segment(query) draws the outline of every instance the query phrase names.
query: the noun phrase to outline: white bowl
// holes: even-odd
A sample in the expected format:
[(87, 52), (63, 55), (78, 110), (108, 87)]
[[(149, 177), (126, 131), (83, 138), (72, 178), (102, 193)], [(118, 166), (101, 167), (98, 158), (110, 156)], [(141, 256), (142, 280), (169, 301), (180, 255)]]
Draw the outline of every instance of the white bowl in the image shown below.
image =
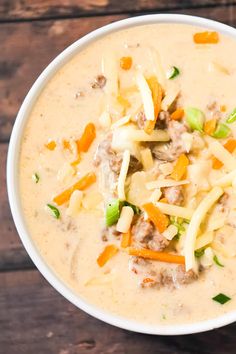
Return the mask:
[(42, 274), (52, 286), (68, 300), (76, 306), (91, 315), (103, 321), (121, 328), (137, 332), (150, 334), (173, 335), (188, 334), (206, 331), (226, 325), (236, 320), (236, 311), (233, 311), (219, 317), (205, 321), (197, 322), (190, 324), (162, 325), (150, 325), (144, 324), (113, 315), (87, 302), (65, 285), (48, 266), (36, 248), (27, 229), (22, 211), (19, 192), (18, 165), (21, 140), (26, 123), (30, 112), (37, 98), (47, 83), (58, 70), (72, 57), (91, 43), (104, 36), (113, 32), (135, 26), (141, 25), (161, 23), (177, 23), (193, 25), (207, 28), (232, 37), (236, 40), (236, 29), (218, 22), (198, 17), (192, 16), (172, 14), (154, 14), (143, 16), (130, 18), (113, 23), (96, 30), (92, 32), (75, 42), (54, 59), (42, 73), (31, 88), (24, 101), (17, 116), (11, 136), (8, 154), (7, 167), (7, 182), (9, 201), (14, 221), (22, 242), (29, 255), (36, 266)]

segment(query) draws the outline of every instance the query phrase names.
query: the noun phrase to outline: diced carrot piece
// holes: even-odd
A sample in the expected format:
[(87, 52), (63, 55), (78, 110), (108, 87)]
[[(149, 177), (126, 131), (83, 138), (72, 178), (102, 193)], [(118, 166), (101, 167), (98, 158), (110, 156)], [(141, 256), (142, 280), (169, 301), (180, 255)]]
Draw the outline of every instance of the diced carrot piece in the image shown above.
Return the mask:
[(227, 109), (226, 105), (221, 105), (220, 108), (221, 112), (226, 112)]
[(81, 137), (77, 142), (78, 152), (87, 152), (93, 141), (96, 137), (96, 129), (94, 124), (92, 123), (88, 123), (85, 128), (83, 133)]
[(76, 190), (81, 190), (81, 191), (86, 189), (96, 181), (96, 175), (92, 172), (91, 172), (82, 177), (82, 178), (69, 188), (65, 190), (60, 194), (53, 198), (53, 200), (57, 205), (61, 205), (67, 202), (70, 198), (72, 193)]
[(99, 256), (97, 259), (97, 262), (100, 267), (103, 267), (107, 262), (108, 261), (118, 252), (118, 248), (114, 245), (112, 244), (107, 246), (106, 246), (103, 251)]
[(171, 119), (174, 120), (179, 120), (183, 118), (184, 114), (184, 110), (181, 108), (177, 108), (170, 116)]
[(126, 233), (124, 233), (122, 234), (121, 245), (122, 248), (126, 248), (130, 246), (131, 244), (131, 238), (132, 236), (130, 228), (129, 231)]
[(189, 160), (185, 154), (181, 154), (178, 159), (170, 176), (175, 180), (178, 181), (182, 179), (186, 173), (187, 169), (187, 167), (189, 164)]
[(120, 67), (124, 70), (129, 70), (131, 68), (132, 64), (132, 57), (128, 56), (126, 57), (121, 57), (120, 60)]
[(156, 227), (160, 232), (164, 232), (169, 224), (169, 220), (167, 216), (160, 211), (153, 203), (148, 203), (143, 205), (144, 210), (147, 212), (149, 219), (153, 222)]
[(213, 119), (207, 120), (204, 125), (204, 131), (206, 134), (211, 135), (214, 133), (216, 126), (217, 121), (214, 117)]
[[(234, 139), (229, 139), (224, 145), (224, 147), (228, 152), (233, 153), (233, 152), (236, 148), (236, 140)], [(214, 169), (220, 169), (223, 165), (223, 163), (215, 157), (213, 157), (212, 160), (212, 165)]]
[(148, 278), (144, 278), (143, 281), (144, 284), (154, 282), (154, 279), (150, 278), (146, 277)]
[(156, 121), (158, 117), (158, 115), (161, 109), (161, 103), (163, 94), (162, 89), (156, 77), (154, 76), (151, 77), (146, 80), (152, 93), (152, 97), (154, 106), (155, 119), (152, 121), (147, 119), (144, 129), (147, 134), (151, 134), (155, 127)]
[(67, 140), (63, 140), (63, 148), (66, 150), (70, 150), (71, 152), (72, 148), (71, 150), (71, 145), (69, 141)]
[(193, 37), (195, 43), (200, 44), (215, 44), (219, 42), (219, 34), (217, 32), (213, 31), (205, 31), (203, 32), (199, 32), (194, 34)]
[(127, 99), (120, 95), (118, 95), (117, 98), (118, 103), (125, 109), (123, 110), (128, 110), (126, 109), (130, 108), (131, 104), (130, 103)]
[(159, 261), (163, 262), (181, 264), (185, 264), (185, 258), (184, 256), (176, 255), (170, 253), (164, 252), (155, 251), (148, 249), (140, 249), (130, 248), (129, 251), (129, 255), (140, 257), (146, 259), (156, 260)]
[(50, 141), (46, 144), (45, 145), (46, 148), (52, 151), (53, 150), (56, 148), (56, 142), (53, 140)]

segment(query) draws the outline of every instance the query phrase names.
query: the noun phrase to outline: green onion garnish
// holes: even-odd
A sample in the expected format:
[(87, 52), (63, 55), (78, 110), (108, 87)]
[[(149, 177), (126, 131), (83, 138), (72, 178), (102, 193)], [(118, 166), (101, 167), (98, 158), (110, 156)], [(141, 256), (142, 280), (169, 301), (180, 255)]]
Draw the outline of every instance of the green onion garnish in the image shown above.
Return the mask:
[(227, 119), (226, 122), (230, 124), (236, 121), (236, 107), (230, 114)]
[(180, 71), (177, 67), (173, 66), (169, 71), (167, 75), (167, 79), (173, 79), (179, 75), (180, 73)]
[(229, 127), (226, 124), (220, 123), (217, 127), (215, 131), (212, 135), (214, 138), (225, 138), (229, 136), (227, 135), (229, 135), (231, 131)]
[(192, 130), (196, 130), (202, 132), (203, 132), (203, 126), (205, 118), (205, 116), (203, 112), (197, 108), (191, 107), (189, 107), (185, 109), (186, 117), (187, 122)]
[(47, 204), (47, 207), (52, 211), (52, 215), (57, 219), (59, 219), (60, 215), (60, 211), (54, 206), (50, 204)]
[(177, 235), (174, 238), (174, 240), (179, 240), (179, 239), (186, 230), (185, 225), (184, 227), (185, 220), (183, 218), (172, 216), (170, 216), (170, 223), (175, 226), (177, 227), (178, 231)]
[(230, 300), (231, 300), (231, 298), (222, 293), (220, 293), (211, 299), (213, 299), (213, 300), (223, 305), (224, 304)]
[(213, 259), (216, 264), (221, 267), (223, 267), (225, 266), (221, 263), (216, 255), (214, 255)]
[(38, 174), (36, 173), (35, 172), (32, 176), (33, 181), (37, 184), (38, 183), (40, 178)]
[(119, 199), (114, 199), (107, 205), (106, 210), (106, 224), (107, 226), (111, 226), (117, 222), (119, 218), (120, 214), (120, 203)]
[(199, 258), (203, 256), (205, 252), (205, 249), (203, 248), (197, 250), (196, 249), (194, 253), (196, 258)]

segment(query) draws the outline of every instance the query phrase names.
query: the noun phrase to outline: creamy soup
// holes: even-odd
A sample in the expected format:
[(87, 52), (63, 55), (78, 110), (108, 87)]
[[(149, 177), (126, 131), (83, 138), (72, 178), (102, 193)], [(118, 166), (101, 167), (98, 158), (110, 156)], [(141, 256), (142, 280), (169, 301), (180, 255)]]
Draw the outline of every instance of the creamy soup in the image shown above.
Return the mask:
[(191, 26), (172, 24), (159, 24), (137, 27), (115, 33), (97, 41), (76, 55), (58, 71), (42, 91), (31, 113), (23, 135), (19, 167), (21, 201), (26, 223), (32, 238), (46, 263), (67, 286), (88, 302), (110, 313), (148, 324), (167, 324), (190, 323), (215, 317), (236, 309), (235, 277), (236, 273), (236, 133), (235, 125), (236, 42), (220, 34)]

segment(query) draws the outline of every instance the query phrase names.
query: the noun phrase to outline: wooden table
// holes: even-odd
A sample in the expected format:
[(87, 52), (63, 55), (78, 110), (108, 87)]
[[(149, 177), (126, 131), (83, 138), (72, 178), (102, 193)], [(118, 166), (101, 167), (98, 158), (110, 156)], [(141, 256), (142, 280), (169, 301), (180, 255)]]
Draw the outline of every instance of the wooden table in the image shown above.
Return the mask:
[(182, 13), (208, 17), (236, 27), (236, 0), (136, 0), (25, 0), (0, 0), (0, 171), (0, 354), (7, 354), (56, 353), (60, 354), (89, 353), (133, 353), (137, 354), (156, 353), (190, 354), (209, 353), (236, 353), (236, 323), (221, 329), (202, 334), (169, 337), (141, 335), (116, 328), (95, 319), (76, 308), (55, 291), (44, 279), (30, 260), (21, 243), (14, 226), (7, 199), (5, 175), (5, 165), (9, 138), (16, 114), (25, 95), (39, 74), (51, 60), (67, 46), (88, 32), (108, 23), (130, 16), (146, 13), (169, 12)]

